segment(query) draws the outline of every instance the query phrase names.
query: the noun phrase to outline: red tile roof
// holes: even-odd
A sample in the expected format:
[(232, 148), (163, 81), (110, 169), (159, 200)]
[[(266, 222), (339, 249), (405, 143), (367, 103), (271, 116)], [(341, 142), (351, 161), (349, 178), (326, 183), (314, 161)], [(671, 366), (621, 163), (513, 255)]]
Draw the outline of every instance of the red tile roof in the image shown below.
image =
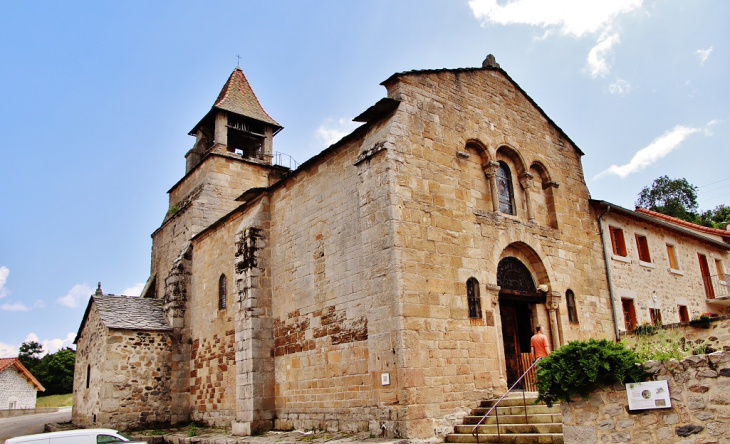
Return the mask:
[(29, 371), (25, 367), (19, 360), (18, 358), (0, 358), (0, 372), (4, 371), (11, 366), (13, 366), (21, 373), (35, 386), (37, 390), (44, 391), (46, 390)]
[(730, 237), (730, 231), (702, 226), (654, 211), (637, 207), (635, 210), (636, 212), (646, 214), (652, 217), (665, 220), (678, 225), (694, 230), (723, 237)]
[(257, 120), (279, 127), (279, 124), (265, 112), (241, 69), (237, 67), (232, 73), (224, 86), (214, 104), (214, 107)]

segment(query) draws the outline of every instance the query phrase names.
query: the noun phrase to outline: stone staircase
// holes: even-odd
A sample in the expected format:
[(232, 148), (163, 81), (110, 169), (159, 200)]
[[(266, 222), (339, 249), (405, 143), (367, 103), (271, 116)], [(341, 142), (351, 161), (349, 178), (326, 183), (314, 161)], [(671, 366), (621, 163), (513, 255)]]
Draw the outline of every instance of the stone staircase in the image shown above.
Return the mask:
[[(526, 444), (540, 443), (563, 444), (563, 429), (561, 409), (559, 403), (550, 408), (543, 404), (534, 404), (538, 395), (534, 392), (526, 392), (525, 397), (527, 416), (523, 404), (522, 392), (516, 392), (502, 400), (497, 409), (499, 417), (500, 437), (497, 432), (497, 421), (494, 411), (479, 427), (479, 442), (483, 444), (490, 443), (503, 443)], [(456, 426), (453, 434), (446, 435), (446, 443), (476, 443), (477, 439), (472, 434), (472, 429), (498, 400), (498, 398), (482, 401), (480, 407), (473, 410), (469, 416), (464, 417), (463, 424)]]

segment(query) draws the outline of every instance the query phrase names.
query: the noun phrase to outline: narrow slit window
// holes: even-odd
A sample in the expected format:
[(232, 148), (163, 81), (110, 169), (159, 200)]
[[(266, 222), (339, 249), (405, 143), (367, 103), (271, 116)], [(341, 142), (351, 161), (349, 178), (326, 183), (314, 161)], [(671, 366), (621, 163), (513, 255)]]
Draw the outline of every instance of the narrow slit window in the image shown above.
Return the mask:
[(226, 309), (227, 281), (225, 274), (222, 274), (219, 279), (219, 310)]
[(649, 263), (651, 262), (651, 258), (648, 245), (647, 237), (643, 235), (636, 234), (635, 237), (639, 256), (639, 260), (643, 262)]
[(87, 364), (86, 382), (86, 388), (88, 389), (90, 386), (90, 369), (91, 371), (90, 363), (88, 366)]
[(567, 303), (569, 322), (572, 323), (578, 323), (578, 318), (574, 292), (571, 290), (567, 290), (566, 295), (566, 305)]
[(469, 318), (478, 319), (482, 319), (481, 306), (479, 287), (479, 283), (476, 278), (471, 277), (467, 282), (467, 298), (468, 306)]
[(616, 227), (610, 226), (609, 229), (611, 240), (613, 254), (624, 257), (628, 256), (627, 255), (623, 230)]

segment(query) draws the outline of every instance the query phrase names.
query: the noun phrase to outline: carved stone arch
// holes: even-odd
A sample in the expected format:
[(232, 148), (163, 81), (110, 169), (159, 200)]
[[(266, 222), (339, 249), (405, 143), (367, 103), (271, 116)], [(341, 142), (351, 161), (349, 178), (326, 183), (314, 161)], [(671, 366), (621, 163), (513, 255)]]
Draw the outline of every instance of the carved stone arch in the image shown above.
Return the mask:
[(512, 146), (507, 144), (501, 144), (496, 151), (496, 156), (502, 155), (511, 161), (514, 165), (516, 169), (515, 173), (519, 177), (523, 176), (526, 172), (526, 163), (519, 151)]
[(490, 155), (489, 150), (486, 144), (482, 143), (479, 139), (472, 138), (467, 140), (465, 144), (465, 148), (470, 148), (476, 151), (480, 155), (482, 168), (486, 170), (489, 164), (494, 158), (494, 157)]
[(498, 271), (499, 265), (505, 258), (514, 258), (522, 262), (531, 274), (536, 288), (541, 285), (550, 285), (551, 280), (546, 268), (540, 256), (528, 245), (523, 242), (514, 242), (505, 247), (501, 252), (498, 263)]
[(536, 222), (542, 225), (557, 229), (558, 225), (556, 202), (556, 198), (555, 193), (559, 185), (553, 181), (547, 168), (539, 161), (533, 161), (530, 167), (530, 172), (533, 177), (533, 188), (530, 194), (531, 205)]
[(491, 250), (491, 256), (489, 259), (489, 274), (495, 277), (499, 261), (505, 257), (511, 255), (522, 259), (534, 274), (536, 287), (545, 284), (550, 286), (552, 283), (557, 282), (554, 271), (549, 261), (542, 260), (548, 256), (543, 252), (539, 243), (535, 241), (533, 236), (523, 232), (509, 231), (500, 234), (499, 239)]

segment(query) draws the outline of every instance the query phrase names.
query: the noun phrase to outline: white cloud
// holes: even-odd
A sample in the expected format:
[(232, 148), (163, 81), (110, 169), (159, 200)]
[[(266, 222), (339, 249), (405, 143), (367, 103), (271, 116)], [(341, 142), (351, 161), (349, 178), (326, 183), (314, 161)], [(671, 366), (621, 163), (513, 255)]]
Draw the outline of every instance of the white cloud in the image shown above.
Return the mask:
[(322, 125), (320, 125), (316, 132), (317, 137), (329, 146), (335, 143), (354, 130), (354, 129), (361, 124), (342, 118), (335, 122), (331, 119), (327, 119)]
[(609, 85), (609, 92), (612, 94), (616, 94), (620, 95), (627, 94), (631, 91), (632, 86), (628, 81), (619, 78)]
[(678, 125), (671, 130), (658, 137), (647, 146), (638, 151), (633, 157), (629, 163), (622, 165), (612, 165), (594, 177), (596, 179), (608, 175), (616, 175), (622, 178), (645, 169), (678, 148), (685, 139), (691, 135), (700, 132), (704, 132), (707, 136), (711, 135), (710, 127), (719, 121), (713, 120), (703, 128)]
[(69, 347), (74, 348), (73, 342), (76, 336), (76, 334), (72, 332), (68, 332), (66, 337), (62, 339), (57, 338), (53, 339), (44, 339), (41, 343), (46, 354), (54, 353), (63, 348)]
[(78, 284), (71, 288), (68, 293), (64, 296), (57, 299), (57, 302), (68, 307), (74, 308), (78, 306), (80, 301), (87, 298), (94, 293), (94, 289), (86, 283)]
[(700, 59), (700, 64), (703, 65), (709, 57), (713, 50), (712, 46), (706, 49), (700, 49), (696, 51)]
[(8, 290), (5, 287), (10, 270), (6, 267), (4, 266), (0, 266), (0, 299), (4, 298), (8, 294)]
[(608, 59), (613, 52), (613, 48), (620, 40), (619, 35), (615, 28), (616, 21), (619, 16), (639, 8), (642, 4), (642, 0), (529, 0), (514, 0), (501, 4), (496, 0), (470, 0), (469, 5), (475, 17), (484, 25), (494, 23), (503, 25), (520, 24), (539, 27), (545, 29), (545, 33), (541, 38), (545, 38), (554, 31), (577, 38), (598, 35), (596, 44), (589, 53), (586, 67), (593, 77), (606, 76), (610, 70)]
[(140, 296), (141, 292), (144, 288), (145, 283), (138, 282), (131, 287), (126, 288), (122, 291), (122, 295), (131, 296)]
[(31, 309), (28, 307), (20, 302), (11, 303), (7, 302), (0, 306), (0, 309), (6, 311), (28, 311)]
[(18, 353), (18, 347), (0, 342), (0, 358), (17, 357)]

